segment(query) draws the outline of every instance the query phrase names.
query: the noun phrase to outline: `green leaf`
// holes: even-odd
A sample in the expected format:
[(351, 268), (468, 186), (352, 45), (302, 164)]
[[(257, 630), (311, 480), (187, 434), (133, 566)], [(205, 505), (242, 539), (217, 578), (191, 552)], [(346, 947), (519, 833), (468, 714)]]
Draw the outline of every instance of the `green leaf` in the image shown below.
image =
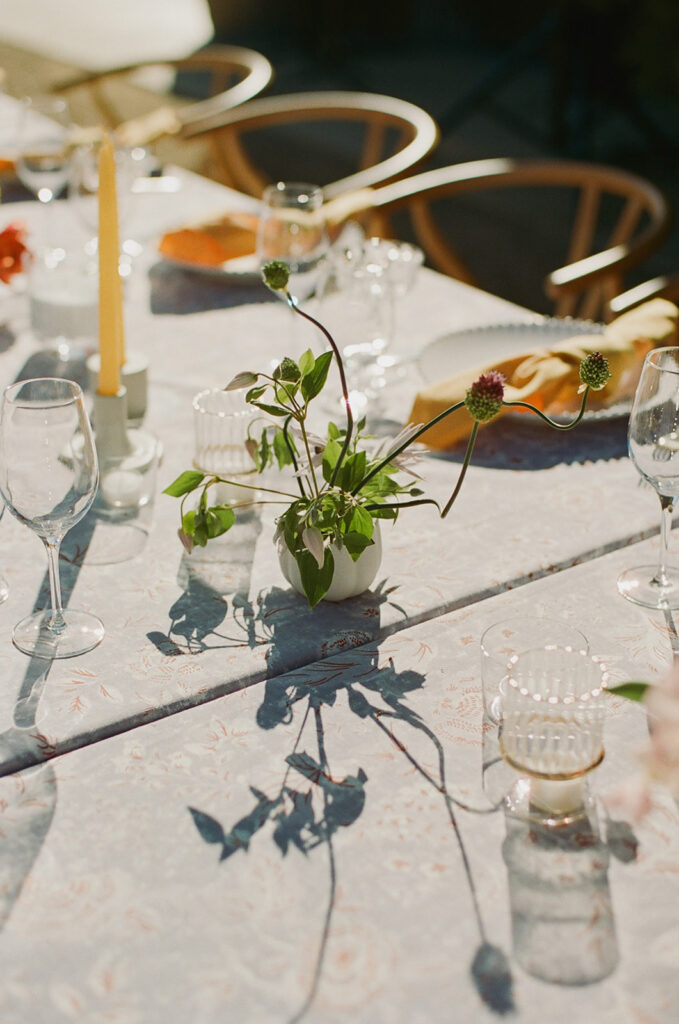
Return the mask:
[(315, 361), (314, 367), (302, 378), (301, 391), (306, 402), (310, 401), (318, 395), (322, 390), (325, 384), (333, 354), (331, 350), (321, 354)]
[(359, 451), (345, 458), (338, 475), (337, 482), (345, 491), (352, 491), (362, 480), (366, 473), (366, 469), (367, 457), (365, 451)]
[(348, 531), (343, 538), (343, 543), (353, 560), (356, 561), (365, 549), (373, 544), (373, 540), (362, 533), (354, 531)]
[(608, 688), (608, 692), (627, 699), (635, 701), (642, 701), (646, 692), (649, 687), (647, 683), (635, 681), (630, 681), (620, 685)]
[[(292, 455), (284, 434), (281, 429), (275, 433), (273, 440), (273, 450), (278, 464), (279, 470), (285, 466), (293, 463)], [(294, 449), (294, 442), (289, 438), (290, 444)]]
[(323, 476), (326, 482), (330, 482), (331, 477), (338, 459), (341, 453), (341, 446), (336, 440), (330, 440), (324, 449), (322, 467)]
[(235, 514), (232, 508), (228, 506), (214, 506), (207, 510), (206, 517), (206, 523), (209, 539), (220, 536), (229, 530), (233, 525), (235, 521)]
[(249, 403), (253, 402), (260, 398), (263, 393), (267, 390), (268, 384), (249, 389), (245, 397), (245, 401)]
[(257, 401), (253, 401), (252, 404), (263, 411), (268, 413), (270, 415), (281, 418), (290, 415), (290, 410), (276, 406), (263, 403)]
[(373, 538), (374, 524), (372, 516), (367, 510), (360, 506), (355, 506), (348, 525), (348, 529), (364, 536), (369, 540)]
[(238, 390), (252, 385), (256, 383), (258, 376), (256, 373), (249, 371), (244, 371), (236, 375), (223, 390), (225, 391)]
[(329, 439), (335, 439), (339, 438), (340, 434), (340, 430), (334, 422), (330, 421), (328, 424), (327, 434)]
[(311, 349), (307, 349), (302, 355), (299, 360), (299, 370), (302, 376), (305, 376), (313, 367), (315, 363), (315, 360)]
[(325, 595), (331, 585), (334, 573), (334, 559), (328, 547), (325, 552), (325, 557), (323, 567), (319, 568), (314, 557), (306, 550), (296, 552), (295, 556), (300, 573), (303, 588), (310, 608), (314, 608)]
[(205, 474), (198, 471), (192, 470), (183, 472), (162, 492), (171, 496), (180, 497), (194, 490), (201, 484), (205, 477)]
[(276, 401), (283, 405), (290, 402), (294, 396), (298, 388), (298, 382), (280, 382), (282, 383), (275, 388), (275, 393)]

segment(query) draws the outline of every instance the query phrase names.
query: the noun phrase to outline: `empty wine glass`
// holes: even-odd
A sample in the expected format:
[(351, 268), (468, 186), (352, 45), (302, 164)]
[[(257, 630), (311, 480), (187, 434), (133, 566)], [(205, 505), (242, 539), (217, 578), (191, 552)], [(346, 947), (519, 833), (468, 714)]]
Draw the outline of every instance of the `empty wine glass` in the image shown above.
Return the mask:
[[(56, 96), (38, 96), (23, 98), (19, 117), (18, 130), (16, 171), (19, 179), (47, 208), (64, 189), (68, 181), (70, 165), (69, 138), (71, 123), (68, 104), (63, 98)], [(47, 223), (45, 248), (57, 255), (64, 254), (62, 250), (54, 246), (51, 231), (51, 224)]]
[(658, 493), (661, 506), (661, 539), (658, 566), (645, 565), (627, 570), (618, 578), (618, 589), (625, 598), (644, 607), (659, 609), (679, 609), (679, 570), (668, 564), (668, 551), (674, 506), (679, 494), (679, 347), (667, 347), (654, 350), (647, 354), (636, 391), (628, 429), (628, 443), (629, 453), (639, 473)]
[(396, 330), (396, 312), (398, 300), (412, 288), (424, 259), (423, 250), (406, 242), (372, 237), (367, 239), (354, 232), (354, 237), (346, 244), (334, 244), (333, 267), (336, 291), (324, 297), (324, 320), (336, 337), (342, 351), (350, 383), (350, 399), (354, 413), (364, 412), (368, 406), (377, 411), (388, 381), (387, 374), (399, 370), (402, 358), (390, 351)]
[(259, 218), (257, 241), (257, 256), (261, 267), (272, 259), (282, 259), (289, 265), (290, 273), (288, 289), (296, 299), (303, 300), (318, 292), (324, 275), (329, 243), (324, 219), (322, 215), (323, 195), (319, 187), (311, 184), (278, 182), (265, 188)]
[(60, 544), (67, 531), (83, 518), (93, 502), (98, 487), (98, 466), (95, 446), (80, 387), (75, 382), (56, 378), (39, 378), (16, 383), (5, 389), (0, 410), (0, 492), (10, 512), (20, 521), (35, 531), (42, 540), (47, 551), (51, 609), (31, 614), (15, 625), (12, 642), (23, 653), (49, 659), (71, 657), (90, 651), (104, 636), (103, 623), (93, 614), (62, 608), (58, 561)]

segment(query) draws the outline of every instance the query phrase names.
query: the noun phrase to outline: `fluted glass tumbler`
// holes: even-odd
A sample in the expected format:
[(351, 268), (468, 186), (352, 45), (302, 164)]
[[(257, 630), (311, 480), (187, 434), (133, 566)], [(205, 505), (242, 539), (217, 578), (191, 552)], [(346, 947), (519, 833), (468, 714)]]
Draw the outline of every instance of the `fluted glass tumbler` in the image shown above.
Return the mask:
[(56, 378), (39, 378), (16, 383), (5, 389), (0, 410), (0, 492), (9, 510), (18, 520), (38, 534), (47, 551), (51, 604), (50, 609), (31, 614), (15, 626), (13, 636), (15, 647), (27, 654), (48, 659), (74, 657), (95, 647), (105, 635), (103, 625), (96, 615), (62, 607), (58, 560), (60, 544), (67, 531), (83, 518), (93, 502), (98, 487), (98, 467), (95, 445), (81, 390), (75, 382)]
[(547, 646), (570, 647), (587, 652), (589, 648), (587, 639), (583, 633), (568, 621), (544, 616), (524, 614), (510, 617), (494, 623), (487, 628), (481, 636), (480, 647), (483, 698), (485, 715), (496, 724), (500, 724), (508, 672), (508, 662), (511, 657), (525, 651)]
[(567, 647), (548, 646), (513, 656), (509, 662), (499, 739), (501, 752), (508, 764), (525, 777), (514, 788), (508, 797), (508, 805), (519, 811), (522, 807), (539, 820), (567, 821), (583, 813), (586, 801), (585, 778), (604, 758), (603, 731), (608, 672), (601, 660), (583, 651)]

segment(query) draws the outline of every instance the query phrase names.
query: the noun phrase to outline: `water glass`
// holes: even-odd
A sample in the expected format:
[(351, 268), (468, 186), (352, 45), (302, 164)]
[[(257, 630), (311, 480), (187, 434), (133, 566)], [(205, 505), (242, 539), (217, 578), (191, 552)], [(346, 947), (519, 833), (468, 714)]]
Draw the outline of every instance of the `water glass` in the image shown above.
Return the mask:
[[(195, 443), (194, 466), (207, 474), (239, 480), (255, 472), (255, 463), (246, 446), (255, 417), (256, 410), (245, 402), (245, 390), (227, 391), (215, 388), (202, 391), (193, 398), (193, 408)], [(248, 491), (239, 486), (218, 485), (219, 500), (247, 496)]]
[(603, 729), (608, 671), (600, 659), (581, 650), (550, 645), (511, 656), (509, 660), (499, 737), (501, 753), (507, 763), (518, 772), (528, 777), (508, 795), (508, 805), (519, 812), (528, 800), (529, 812), (541, 820), (570, 821), (583, 812), (585, 802), (584, 779), (604, 758)]
[(527, 650), (553, 645), (588, 651), (588, 641), (582, 632), (566, 621), (542, 616), (519, 615), (497, 622), (487, 628), (481, 638), (480, 645), (483, 699), (485, 715), (497, 725), (502, 717), (502, 706), (505, 693), (509, 659), (514, 655)]
[(288, 290), (296, 299), (304, 300), (321, 290), (324, 278), (329, 245), (325, 222), (322, 212), (323, 192), (318, 186), (306, 183), (291, 183), (279, 182), (266, 188), (263, 195), (259, 219), (257, 241), (257, 255), (260, 267), (275, 259), (285, 260), (290, 270)]

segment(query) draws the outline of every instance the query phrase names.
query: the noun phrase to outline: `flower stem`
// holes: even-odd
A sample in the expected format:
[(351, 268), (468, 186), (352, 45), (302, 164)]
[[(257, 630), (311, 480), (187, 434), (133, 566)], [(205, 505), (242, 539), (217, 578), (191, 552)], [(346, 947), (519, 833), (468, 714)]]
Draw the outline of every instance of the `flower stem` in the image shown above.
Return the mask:
[(586, 410), (586, 405), (590, 389), (587, 385), (583, 394), (581, 407), (575, 418), (570, 423), (559, 423), (548, 416), (530, 403), (519, 401), (502, 402), (503, 407), (511, 408), (525, 408), (535, 413), (545, 422), (555, 429), (564, 431), (569, 430), (576, 426), (582, 419)]
[(435, 499), (429, 498), (420, 498), (404, 502), (382, 503), (371, 503), (364, 506), (367, 511), (373, 511), (386, 508), (392, 508), (397, 509), (411, 507), (428, 504), (434, 505), (441, 515), (441, 509), (439, 504)]
[(206, 484), (206, 488), (215, 483), (225, 483), (232, 486), (245, 488), (254, 491), (261, 491), (266, 493), (270, 493), (297, 500), (297, 495), (275, 489), (267, 488), (257, 484), (242, 483), (234, 480), (230, 480), (216, 475)]
[(479, 427), (479, 422), (475, 420), (472, 428), (464, 458), (456, 486), (449, 500), (441, 513), (441, 518), (445, 518), (448, 512), (457, 498), (466, 474), (471, 458)]
[[(294, 467), (295, 474), (299, 474), (299, 468), (294, 447), (290, 438), (288, 430), (292, 415), (289, 415), (284, 422), (282, 428), (283, 437)], [(297, 478), (300, 491), (302, 497), (307, 497), (301, 476), (298, 475)]]
[(364, 477), (361, 481), (350, 493), (354, 496), (359, 493), (366, 483), (370, 480), (396, 457), (430, 428), (449, 415), (463, 407), (465, 403), (463, 401), (454, 404), (423, 425), (404, 442), (386, 457), (378, 462)]
[(333, 337), (326, 327), (311, 315), (300, 308), (286, 289), (285, 293), (288, 303), (295, 312), (317, 327), (323, 334), (327, 340), (334, 354), (338, 368), (345, 407), (347, 426), (345, 440), (338, 459), (333, 470), (329, 484), (332, 488), (335, 482), (337, 474), (343, 462), (351, 441), (354, 422), (349, 397), (347, 383), (343, 361), (338, 347)]

